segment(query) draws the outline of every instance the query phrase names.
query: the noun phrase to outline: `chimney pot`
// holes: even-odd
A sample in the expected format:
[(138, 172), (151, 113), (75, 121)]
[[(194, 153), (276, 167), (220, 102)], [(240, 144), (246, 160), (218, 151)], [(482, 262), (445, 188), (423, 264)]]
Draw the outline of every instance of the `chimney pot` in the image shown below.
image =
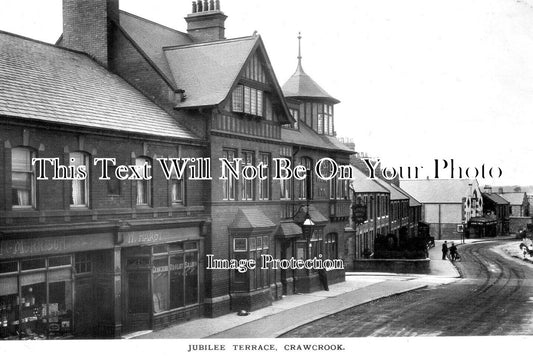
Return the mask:
[(215, 41), (225, 39), (225, 21), (227, 17), (224, 13), (220, 11), (220, 0), (196, 0), (196, 12), (194, 12), (194, 3), (193, 6), (193, 13), (189, 14), (185, 19), (187, 23), (187, 31), (195, 43), (196, 42), (202, 42)]
[(193, 1), (192, 4), (192, 13), (196, 13), (197, 11), (197, 5), (195, 1)]

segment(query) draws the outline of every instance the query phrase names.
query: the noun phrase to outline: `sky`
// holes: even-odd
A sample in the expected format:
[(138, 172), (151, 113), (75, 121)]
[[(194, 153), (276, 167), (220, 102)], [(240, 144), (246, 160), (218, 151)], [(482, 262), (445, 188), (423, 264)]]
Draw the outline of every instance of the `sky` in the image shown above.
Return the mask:
[[(221, 8), (228, 17), (226, 21), (226, 37), (242, 37), (257, 31), (262, 37), (279, 82), (282, 86), (294, 72), (297, 64), (298, 32), (302, 33), (303, 69), (330, 94), (342, 102), (334, 107), (337, 136), (353, 138), (357, 151), (381, 158), (386, 167), (422, 167), (418, 178), (434, 177), (434, 159), (442, 166), (447, 160), (448, 168), (439, 170), (441, 178), (449, 177), (452, 158), (455, 166), (454, 178), (459, 177), (459, 168), (468, 169), (471, 177), (485, 165), (486, 178), (491, 166), (497, 179), (478, 179), (481, 184), (502, 185), (533, 185), (533, 166), (530, 159), (533, 155), (533, 104), (533, 0), (343, 0), (329, 1), (307, 0), (221, 0)], [(53, 44), (62, 32), (61, 0), (1, 0), (0, 29)], [(181, 31), (186, 31), (185, 16), (191, 12), (191, 1), (177, 0), (121, 0), (121, 9)], [(497, 178), (499, 168), (502, 172), (501, 178)]]

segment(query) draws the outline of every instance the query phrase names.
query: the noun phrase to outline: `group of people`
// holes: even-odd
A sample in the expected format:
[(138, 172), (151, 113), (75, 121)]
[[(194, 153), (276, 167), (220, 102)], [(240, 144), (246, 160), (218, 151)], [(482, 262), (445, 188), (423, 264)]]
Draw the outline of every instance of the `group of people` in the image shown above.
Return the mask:
[(457, 251), (457, 245), (456, 247), (453, 241), (448, 249), (447, 241), (444, 241), (443, 245), (442, 246), (442, 258), (444, 261), (447, 257), (448, 258), (453, 261), (457, 260), (459, 259), (459, 255)]

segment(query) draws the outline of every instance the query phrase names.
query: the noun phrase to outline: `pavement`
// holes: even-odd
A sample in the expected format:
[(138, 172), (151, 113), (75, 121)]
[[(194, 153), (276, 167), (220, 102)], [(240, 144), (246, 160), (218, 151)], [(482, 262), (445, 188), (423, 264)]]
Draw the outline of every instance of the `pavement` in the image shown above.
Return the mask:
[[(449, 260), (442, 260), (441, 249), (442, 241), (436, 241), (436, 246), (429, 250), (430, 264), (430, 274), (419, 275), (411, 274), (346, 272), (346, 282), (331, 284), (328, 291), (318, 291), (313, 293), (284, 296), (281, 300), (275, 301), (273, 305), (253, 312), (246, 316), (238, 316), (235, 312), (215, 318), (202, 318), (183, 323), (160, 330), (139, 332), (123, 336), (127, 339), (189, 339), (212, 338), (275, 338), (295, 328), (338, 312), (379, 299), (420, 289), (455, 282), (460, 276), (457, 270)], [(465, 243), (475, 242), (469, 240)]]

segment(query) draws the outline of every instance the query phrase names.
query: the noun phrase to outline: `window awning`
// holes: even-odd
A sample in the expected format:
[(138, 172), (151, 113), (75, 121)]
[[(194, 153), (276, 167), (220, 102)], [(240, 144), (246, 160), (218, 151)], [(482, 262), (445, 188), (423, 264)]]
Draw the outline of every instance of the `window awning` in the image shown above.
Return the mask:
[(296, 237), (301, 237), (303, 233), (301, 227), (298, 225), (292, 222), (284, 222), (283, 223), (282, 222), (276, 231), (275, 236), (275, 237), (283, 239), (288, 239)]
[(228, 227), (228, 229), (233, 230), (239, 230), (248, 231), (259, 230), (264, 231), (268, 230), (272, 230), (277, 226), (262, 212), (256, 208), (240, 208), (235, 216), (234, 220), (232, 222)]

